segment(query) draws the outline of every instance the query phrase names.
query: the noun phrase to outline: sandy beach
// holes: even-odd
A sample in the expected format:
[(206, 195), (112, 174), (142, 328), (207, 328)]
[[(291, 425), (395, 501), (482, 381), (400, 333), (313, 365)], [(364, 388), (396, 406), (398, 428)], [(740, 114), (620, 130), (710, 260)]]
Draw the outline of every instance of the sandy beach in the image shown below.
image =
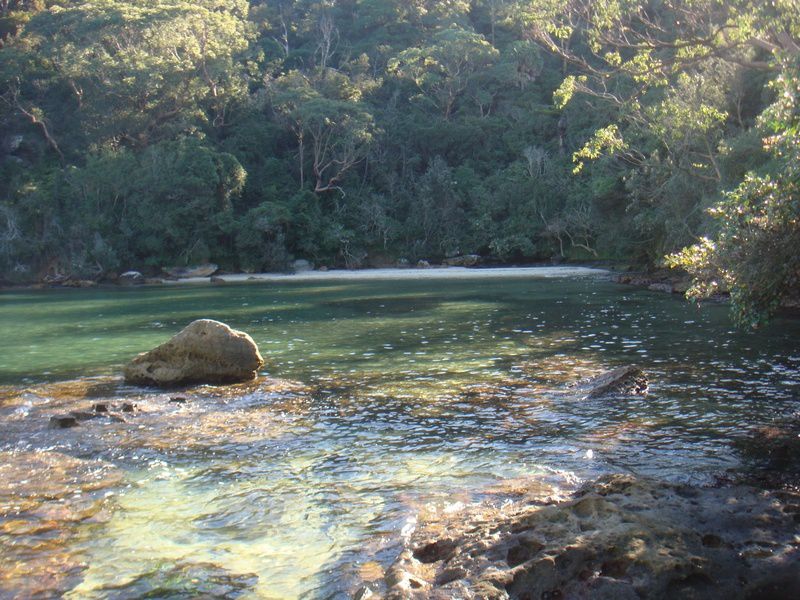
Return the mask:
[[(310, 271), (292, 274), (271, 273), (214, 275), (214, 278), (226, 282), (235, 283), (253, 281), (277, 282), (282, 281), (334, 281), (338, 280), (355, 281), (382, 280), (464, 279), (522, 278), (537, 279), (568, 277), (607, 277), (610, 272), (604, 269), (575, 266), (546, 266), (540, 267), (482, 268), (450, 267), (435, 267), (423, 269), (409, 268), (389, 268), (381, 269)], [(171, 285), (194, 284), (208, 284), (210, 277), (195, 277), (175, 280), (168, 280), (163, 283)]]

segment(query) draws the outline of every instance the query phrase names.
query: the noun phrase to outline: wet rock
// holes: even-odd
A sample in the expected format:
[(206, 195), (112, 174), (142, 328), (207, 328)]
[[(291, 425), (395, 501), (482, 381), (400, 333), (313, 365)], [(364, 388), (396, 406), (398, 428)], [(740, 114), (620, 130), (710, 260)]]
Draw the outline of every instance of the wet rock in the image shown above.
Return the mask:
[(620, 396), (646, 395), (648, 391), (648, 380), (646, 374), (637, 366), (625, 366), (604, 373), (576, 385), (577, 389), (585, 393), (585, 398), (590, 399)]
[(216, 276), (212, 276), (210, 279), (210, 283), (215, 285), (219, 285), (224, 284), (227, 282), (222, 277)]
[(98, 416), (95, 412), (81, 411), (70, 411), (70, 416), (74, 417), (77, 421), (81, 422), (88, 421), (94, 419)]
[[(515, 498), (515, 502), (474, 504), (456, 512), (432, 512), (411, 536), (410, 545), (416, 550), (402, 552), (385, 577), (385, 597), (395, 599), (461, 598), (532, 599), (632, 599), (643, 598), (744, 599), (767, 597), (800, 598), (800, 555), (796, 547), (797, 526), (791, 509), (800, 495), (766, 491), (745, 485), (713, 488), (698, 488), (623, 475), (609, 475), (586, 485), (566, 499), (553, 501), (540, 493)], [(778, 592), (773, 596), (765, 595), (770, 589)]]
[(124, 368), (124, 376), (127, 383), (165, 387), (191, 383), (228, 383), (253, 380), (264, 363), (257, 346), (250, 336), (217, 321), (204, 319), (194, 321), (167, 342), (150, 351), (137, 356)]
[(366, 600), (375, 597), (375, 593), (366, 585), (359, 588), (353, 596), (353, 600)]
[(187, 403), (187, 398), (183, 396), (174, 396), (169, 399), (170, 403), (180, 404), (184, 404)]
[(453, 554), (457, 546), (456, 540), (451, 539), (440, 539), (427, 543), (414, 550), (413, 554), (415, 559), (423, 563), (430, 563), (437, 562), (441, 560), (448, 560)]
[(107, 413), (109, 412), (109, 408), (107, 404), (103, 403), (98, 403), (94, 404), (93, 409), (95, 413)]
[[(91, 380), (48, 384), (22, 389), (0, 389), (0, 433), (7, 446), (22, 445), (38, 448), (51, 448), (56, 444), (62, 448), (70, 448), (84, 456), (112, 455), (123, 449), (152, 452), (184, 453), (196, 457), (196, 452), (211, 449), (220, 452), (236, 452), (239, 445), (253, 445), (285, 435), (289, 426), (285, 415), (306, 415), (311, 405), (311, 389), (299, 383), (262, 377), (257, 380), (223, 386), (189, 388), (184, 395), (190, 402), (179, 407), (171, 403), (161, 390), (134, 390), (122, 384), (119, 378), (95, 378)], [(68, 432), (48, 429), (51, 416), (69, 416), (70, 410), (91, 413), (92, 406), (98, 402), (107, 403), (110, 413), (96, 413), (95, 418), (83, 423), (76, 421), (77, 428)], [(120, 398), (115, 403), (107, 400), (113, 397)]]
[(417, 268), (431, 268), (431, 265), (429, 261), (425, 260), (419, 260), (416, 265)]
[(128, 271), (121, 274), (117, 279), (117, 283), (124, 286), (139, 285), (143, 285), (145, 282), (145, 278), (140, 272), (136, 271)]
[(54, 429), (61, 429), (70, 428), (78, 426), (78, 420), (75, 416), (71, 415), (59, 415), (50, 417), (49, 426)]
[(612, 281), (622, 284), (645, 288), (651, 290), (665, 293), (684, 294), (688, 291), (692, 284), (690, 277), (683, 273), (677, 273), (670, 271), (659, 271), (651, 273), (639, 273), (633, 272), (625, 273), (621, 273), (612, 277)]
[(200, 598), (225, 600), (237, 598), (251, 593), (258, 580), (258, 575), (250, 573), (243, 574), (233, 573), (213, 563), (196, 562), (179, 562), (174, 564), (166, 564), (156, 565), (150, 572), (144, 573), (131, 580), (99, 589), (102, 597), (111, 600), (128, 600), (132, 598), (167, 598), (175, 600), (183, 599), (187, 600)]
[(166, 274), (173, 278), (179, 279), (203, 277), (210, 277), (219, 270), (218, 265), (211, 263), (201, 264), (201, 265), (181, 267), (169, 267), (163, 269)]

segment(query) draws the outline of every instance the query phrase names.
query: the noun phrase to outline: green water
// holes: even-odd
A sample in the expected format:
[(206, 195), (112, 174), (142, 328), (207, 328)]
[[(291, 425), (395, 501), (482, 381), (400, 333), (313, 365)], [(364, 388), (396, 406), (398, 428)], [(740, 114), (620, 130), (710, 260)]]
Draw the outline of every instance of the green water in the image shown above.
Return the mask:
[[(84, 459), (101, 458), (122, 470), (125, 483), (113, 489), (106, 520), (85, 525), (58, 550), (80, 556), (83, 565), (68, 598), (137, 597), (129, 586), (135, 577), (181, 560), (215, 564), (235, 574), (255, 574), (259, 578), (243, 598), (345, 598), (364, 562), (390, 563), (419, 509), (475, 499), (476, 490), (503, 479), (562, 471), (583, 479), (611, 470), (700, 482), (741, 464), (730, 438), (751, 424), (768, 423), (800, 408), (800, 322), (780, 320), (758, 333), (735, 331), (721, 305), (700, 309), (666, 295), (614, 285), (600, 278), (557, 279), (278, 283), (138, 289), (4, 292), (0, 297), (0, 381), (22, 398), (0, 406), (0, 450), (11, 456), (45, 449)], [(248, 391), (232, 397), (209, 397), (173, 412), (198, 426), (188, 434), (165, 415), (163, 425), (49, 431), (45, 419), (55, 400), (23, 390), (45, 382), (116, 374), (127, 359), (160, 343), (195, 318), (216, 318), (253, 335), (267, 361), (264, 375), (309, 383), (310, 391), (282, 394)], [(569, 382), (630, 362), (643, 366), (652, 380), (648, 397), (615, 401), (583, 400), (565, 391)], [(166, 398), (117, 384), (113, 393), (161, 407)], [(9, 550), (15, 535), (0, 533), (7, 562), (25, 559)], [(215, 435), (213, 427), (231, 426), (241, 421), (236, 436)]]

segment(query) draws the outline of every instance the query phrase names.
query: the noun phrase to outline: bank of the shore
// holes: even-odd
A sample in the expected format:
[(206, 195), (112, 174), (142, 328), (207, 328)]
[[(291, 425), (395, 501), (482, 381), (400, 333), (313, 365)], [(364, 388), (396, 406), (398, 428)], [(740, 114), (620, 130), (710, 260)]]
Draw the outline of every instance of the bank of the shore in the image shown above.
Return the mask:
[(511, 266), (487, 267), (465, 267), (440, 265), (424, 268), (404, 267), (349, 270), (345, 269), (313, 270), (292, 273), (276, 272), (242, 273), (216, 273), (210, 276), (178, 277), (145, 277), (135, 271), (137, 277), (130, 280), (120, 279), (103, 281), (68, 279), (48, 282), (0, 283), (0, 290), (27, 289), (83, 289), (95, 287), (141, 287), (210, 284), (266, 282), (347, 281), (420, 280), (493, 279), (525, 279), (549, 279), (567, 277), (610, 277), (614, 271), (602, 267), (578, 265), (545, 266), (539, 265), (520, 267)]
[(198, 277), (169, 280), (164, 280), (165, 285), (199, 284), (208, 283), (213, 279), (215, 283), (270, 282), (291, 281), (295, 282), (314, 281), (337, 281), (410, 280), (520, 278), (602, 277), (610, 276), (610, 271), (601, 268), (578, 266), (536, 266), (534, 267), (499, 267), (479, 268), (457, 267), (434, 267), (422, 269), (412, 268), (388, 268), (357, 270), (308, 271), (297, 273), (282, 273), (226, 274), (209, 277)]

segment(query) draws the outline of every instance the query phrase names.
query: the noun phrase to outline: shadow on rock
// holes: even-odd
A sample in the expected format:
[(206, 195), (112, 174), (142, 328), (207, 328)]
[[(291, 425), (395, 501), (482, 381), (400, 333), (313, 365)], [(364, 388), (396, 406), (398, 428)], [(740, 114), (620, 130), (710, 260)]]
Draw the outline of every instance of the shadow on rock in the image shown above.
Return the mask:
[(800, 598), (800, 554), (797, 547), (797, 507), (800, 497), (774, 493), (745, 485), (711, 488), (690, 487), (623, 475), (610, 475), (586, 485), (565, 499), (540, 487), (511, 503), (473, 505), (457, 513), (441, 514), (422, 524), (386, 575), (382, 590), (372, 582), (369, 592), (393, 599), (451, 598), (527, 600), (581, 598), (604, 599), (675, 598), (715, 599)]

